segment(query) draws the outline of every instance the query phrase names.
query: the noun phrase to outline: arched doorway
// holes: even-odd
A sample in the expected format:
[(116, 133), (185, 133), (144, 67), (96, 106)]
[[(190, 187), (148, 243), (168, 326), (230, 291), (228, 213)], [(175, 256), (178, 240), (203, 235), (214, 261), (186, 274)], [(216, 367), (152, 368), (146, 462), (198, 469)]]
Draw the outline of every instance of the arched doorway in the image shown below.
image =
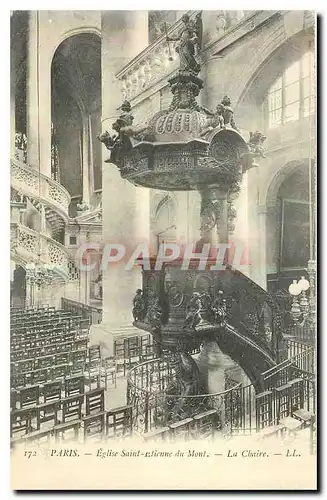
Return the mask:
[(80, 33), (65, 39), (58, 47), (53, 57), (51, 69), (52, 134), (51, 155), (51, 167), (52, 177), (63, 185), (69, 192), (72, 198), (71, 209), (71, 217), (76, 216), (77, 205), (83, 202), (86, 207), (91, 208), (93, 198), (97, 198), (96, 193), (100, 191), (102, 178), (101, 167), (101, 144), (96, 138), (101, 132), (101, 40), (99, 36), (93, 33)]
[[(309, 165), (308, 159), (302, 161), (292, 162), (283, 168), (279, 177), (279, 183), (274, 183), (268, 196), (270, 206), (274, 205), (275, 209), (267, 217), (267, 277), (268, 291), (275, 292), (287, 289), (292, 280), (306, 274), (307, 265), (310, 258), (310, 241), (315, 229), (310, 226)], [(282, 172), (289, 170), (288, 175)]]
[(26, 274), (25, 270), (22, 266), (18, 265), (13, 261), (10, 261), (11, 272), (10, 279), (10, 306), (16, 308), (25, 308), (26, 292)]
[(156, 240), (156, 248), (158, 249), (160, 244), (172, 242), (176, 242), (176, 205), (174, 200), (168, 194), (160, 201), (156, 209), (155, 216), (154, 232)]

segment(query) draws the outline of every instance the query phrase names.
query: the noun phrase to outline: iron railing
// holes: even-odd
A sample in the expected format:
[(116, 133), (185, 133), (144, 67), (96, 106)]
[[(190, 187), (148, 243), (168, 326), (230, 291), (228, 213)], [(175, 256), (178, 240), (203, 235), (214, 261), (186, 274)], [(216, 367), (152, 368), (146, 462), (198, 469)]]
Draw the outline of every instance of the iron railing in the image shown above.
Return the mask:
[[(229, 389), (219, 393), (184, 396), (169, 393), (175, 378), (175, 371), (170, 366), (169, 359), (160, 358), (144, 362), (131, 369), (128, 375), (127, 386), (127, 403), (133, 407), (133, 433), (142, 434), (162, 428), (173, 423), (215, 408), (217, 415), (216, 430), (228, 435), (237, 434), (249, 434), (269, 425), (273, 425), (280, 418), (280, 393), (275, 389), (287, 384), (287, 391), (286, 395), (288, 412), (292, 413), (295, 383), (299, 385), (301, 392), (301, 406), (315, 413), (315, 357), (314, 348), (310, 348), (283, 362), (262, 374), (262, 379), (265, 389), (263, 393), (257, 394), (253, 383), (245, 386), (238, 382)], [(262, 414), (268, 403), (269, 409), (267, 418), (262, 420)]]

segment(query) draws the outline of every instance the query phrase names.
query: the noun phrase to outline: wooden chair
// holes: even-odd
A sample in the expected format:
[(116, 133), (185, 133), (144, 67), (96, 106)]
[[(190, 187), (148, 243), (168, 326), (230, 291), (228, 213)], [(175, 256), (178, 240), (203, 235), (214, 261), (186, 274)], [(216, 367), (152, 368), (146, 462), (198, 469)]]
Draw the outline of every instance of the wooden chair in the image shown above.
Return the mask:
[(34, 384), (42, 384), (46, 383), (50, 378), (51, 380), (51, 369), (49, 368), (40, 368), (42, 369), (33, 370), (35, 371), (31, 372), (32, 382)]
[(57, 425), (59, 420), (58, 415), (61, 405), (61, 401), (51, 401), (44, 403), (40, 404), (37, 408), (37, 425), (36, 430), (40, 430), (43, 423), (53, 422), (53, 426)]
[(82, 416), (82, 407), (84, 400), (84, 395), (83, 394), (79, 395), (66, 398), (61, 401), (62, 405), (62, 416), (61, 423), (65, 423), (70, 420), (81, 420)]
[(86, 393), (85, 396), (85, 405), (86, 411), (85, 409), (86, 416), (97, 413), (103, 412), (104, 410), (104, 388), (100, 388), (98, 389), (92, 390)]
[(76, 350), (72, 350), (69, 354), (69, 361), (74, 367), (74, 364), (78, 363), (82, 363), (86, 364), (87, 349), (78, 349)]
[(84, 376), (72, 376), (66, 378), (64, 384), (64, 389), (65, 397), (69, 397), (79, 395), (84, 393)]
[(101, 358), (100, 345), (93, 345), (88, 348), (88, 362), (96, 362), (96, 360), (99, 364), (101, 362)]
[(95, 440), (102, 440), (105, 434), (105, 412), (103, 412), (96, 414), (83, 417), (84, 437), (84, 441)]
[(299, 410), (304, 407), (304, 379), (302, 378), (297, 378), (289, 381), (290, 389), (290, 412), (292, 413), (297, 410)]
[(52, 429), (47, 429), (37, 430), (24, 436), (24, 441), (26, 446), (33, 443), (33, 445), (38, 444), (36, 445), (48, 444), (50, 441), (53, 433), (53, 429), (51, 428)]
[(255, 399), (256, 409), (256, 430), (259, 431), (266, 427), (271, 426), (273, 419), (273, 408), (272, 399), (273, 395), (272, 391), (268, 390), (255, 395)]
[(92, 359), (94, 360), (89, 360), (85, 368), (84, 379), (85, 377), (85, 382), (88, 386), (90, 391), (92, 388), (92, 384), (96, 384), (96, 388), (99, 388), (101, 384), (101, 361), (96, 358)]
[(20, 409), (12, 410), (10, 413), (11, 418), (10, 419), (11, 423), (10, 428), (10, 438), (15, 434), (20, 433), (26, 434), (33, 431), (32, 422), (36, 418), (37, 410), (36, 408), (28, 408), (24, 409)]
[(56, 401), (60, 400), (61, 396), (62, 386), (61, 381), (51, 381), (44, 384), (42, 390), (43, 397), (44, 399), (44, 403), (52, 401)]
[(144, 440), (144, 441), (149, 442), (155, 441), (156, 442), (163, 442), (168, 440), (169, 436), (169, 434), (171, 431), (169, 427), (163, 427), (146, 433), (142, 436)]
[[(65, 440), (73, 440), (75, 441), (77, 440), (79, 435), (79, 431), (81, 427), (81, 421), (79, 420), (73, 420), (67, 422), (56, 425), (53, 429), (54, 438), (56, 442), (59, 442)], [(70, 434), (69, 435), (68, 439), (67, 438), (67, 434)], [(73, 436), (71, 436), (72, 431), (73, 432)]]
[(130, 436), (132, 433), (132, 405), (127, 405), (125, 406), (119, 407), (109, 411), (107, 411), (106, 418), (106, 432), (107, 438), (126, 437)]
[(108, 378), (110, 378), (111, 382), (114, 386), (116, 389), (117, 375), (116, 366), (116, 362), (114, 357), (108, 357), (103, 359), (101, 364), (100, 371), (100, 378), (105, 380), (104, 381), (105, 385), (105, 389), (107, 390), (108, 384)]
[(290, 396), (290, 389), (291, 387), (289, 383), (288, 383), (274, 389), (276, 398), (276, 413), (277, 423), (279, 424), (281, 420), (289, 416), (290, 414), (290, 405), (291, 401)]
[(38, 385), (34, 385), (29, 387), (21, 388), (18, 395), (19, 408), (22, 409), (29, 407), (37, 406), (39, 404), (40, 396), (39, 386)]
[(218, 417), (217, 410), (212, 409), (207, 411), (206, 411), (194, 416), (193, 418), (194, 422), (193, 431), (193, 435), (198, 439), (213, 439), (216, 429), (217, 431)]
[(193, 423), (193, 419), (191, 418), (187, 418), (182, 420), (175, 423), (170, 424), (169, 427), (171, 431), (171, 436), (172, 440), (173, 440), (177, 439), (186, 441), (190, 439), (191, 433), (191, 424)]
[(65, 377), (69, 376), (70, 372), (70, 368), (69, 364), (61, 364), (63, 365), (59, 365), (53, 366), (50, 372), (51, 372), (51, 379), (54, 380), (61, 379), (59, 380), (63, 380), (66, 378)]
[(70, 360), (70, 353), (68, 352), (58, 352), (54, 357), (54, 363), (59, 365), (62, 364), (69, 364)]
[(46, 355), (48, 356), (43, 356), (39, 358), (36, 358), (34, 363), (35, 367), (36, 370), (44, 368), (51, 368), (55, 363), (55, 357), (50, 354)]

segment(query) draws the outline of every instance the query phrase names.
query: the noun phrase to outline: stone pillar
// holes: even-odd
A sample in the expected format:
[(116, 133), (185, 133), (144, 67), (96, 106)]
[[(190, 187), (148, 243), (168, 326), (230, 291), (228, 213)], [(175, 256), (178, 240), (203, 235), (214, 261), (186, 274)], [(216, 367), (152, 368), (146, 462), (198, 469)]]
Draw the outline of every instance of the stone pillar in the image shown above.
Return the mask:
[(90, 202), (89, 169), (89, 127), (88, 118), (83, 118), (83, 128), (82, 151), (82, 176), (83, 202), (90, 208)]
[(94, 174), (93, 153), (93, 148), (92, 127), (92, 118), (90, 114), (88, 117), (88, 122), (89, 142), (89, 191), (91, 196), (94, 192)]
[(40, 164), (41, 172), (51, 178), (51, 63), (40, 56), (42, 55), (39, 39), (39, 32), (40, 28), (38, 11), (29, 11), (28, 59), (27, 86), (27, 160), (30, 165), (38, 170)]
[[(205, 341), (204, 346), (198, 358), (197, 362), (199, 370), (207, 392), (209, 394), (219, 394), (225, 392), (225, 369), (235, 365), (233, 361), (227, 356), (222, 353), (216, 341), (209, 341)], [(225, 420), (225, 408), (224, 401), (222, 396), (216, 396), (213, 403), (219, 410), (219, 418), (223, 429)]]
[(218, 56), (213, 56), (208, 59), (203, 61), (200, 76), (205, 82), (204, 88), (201, 91), (199, 96), (200, 104), (213, 111), (221, 100), (227, 91), (227, 89), (225, 90), (224, 78), (222, 76), (226, 70), (224, 57)]
[(15, 89), (12, 87), (14, 86), (11, 82), (10, 95), (10, 116), (11, 122), (10, 145), (11, 149), (10, 150), (11, 158), (15, 158), (15, 135), (16, 131), (15, 114)]
[(227, 191), (220, 190), (219, 186), (211, 185), (200, 190), (201, 198), (201, 238), (206, 242), (210, 243), (214, 246), (220, 243), (224, 244), (228, 243), (228, 214)]
[[(112, 124), (119, 115), (119, 108), (122, 103), (122, 96), (120, 85), (115, 76), (121, 68), (147, 46), (148, 40), (148, 13), (144, 11), (103, 11), (102, 17), (102, 131), (108, 130), (112, 134)], [(144, 188), (137, 188), (121, 178), (118, 168), (110, 162), (110, 152), (103, 145), (103, 176), (102, 187), (103, 237), (104, 245), (110, 243), (123, 245), (126, 250), (126, 255), (130, 256), (138, 244), (149, 242), (149, 190)], [(136, 289), (140, 287), (142, 282), (140, 268), (125, 270), (128, 257), (118, 262), (106, 264), (104, 258), (102, 271), (103, 283), (103, 324), (92, 326), (90, 334), (92, 343), (99, 342), (105, 355), (113, 354), (114, 339), (118, 336), (138, 335), (142, 332), (132, 326), (132, 302)]]

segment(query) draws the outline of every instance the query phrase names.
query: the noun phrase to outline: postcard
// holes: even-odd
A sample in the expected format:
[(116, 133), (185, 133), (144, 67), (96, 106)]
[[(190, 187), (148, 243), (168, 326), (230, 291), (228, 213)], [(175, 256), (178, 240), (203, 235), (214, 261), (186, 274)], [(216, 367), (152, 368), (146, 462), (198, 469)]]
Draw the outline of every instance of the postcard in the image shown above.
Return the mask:
[(88, 10), (11, 11), (11, 156), (10, 407), (11, 485), (14, 490), (317, 490), (316, 293), (316, 215), (317, 211), (316, 138), (316, 16), (313, 11), (253, 10), (182, 11)]

